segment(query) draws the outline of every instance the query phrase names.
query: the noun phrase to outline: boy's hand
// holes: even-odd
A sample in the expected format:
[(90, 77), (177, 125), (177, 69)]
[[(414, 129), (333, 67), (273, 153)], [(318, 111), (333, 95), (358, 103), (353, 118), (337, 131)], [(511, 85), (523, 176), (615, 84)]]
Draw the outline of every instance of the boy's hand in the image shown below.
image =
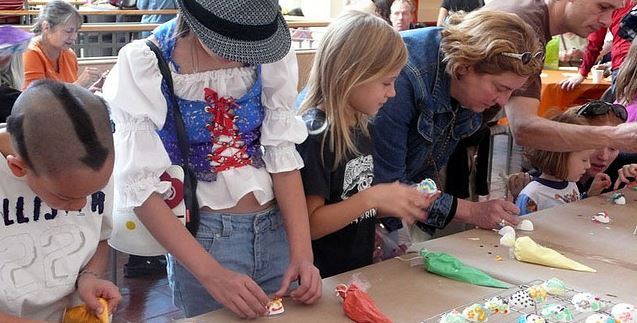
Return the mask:
[(102, 313), (105, 309), (102, 308), (102, 304), (99, 302), (98, 297), (104, 298), (108, 302), (109, 308), (109, 312), (114, 313), (122, 298), (118, 287), (111, 282), (97, 277), (94, 274), (86, 272), (78, 277), (77, 282), (80, 299), (90, 308), (92, 312), (98, 315)]
[(313, 264), (312, 261), (291, 259), (285, 274), (284, 273), (282, 284), (280, 290), (276, 292), (274, 296), (279, 298), (285, 296), (292, 281), (298, 280), (300, 286), (289, 294), (295, 300), (307, 304), (311, 304), (321, 297), (322, 291), (322, 283), (319, 271)]
[(605, 189), (611, 186), (612, 183), (610, 177), (606, 174), (601, 172), (596, 174), (594, 178), (588, 191), (588, 195), (591, 196), (596, 196), (600, 194)]

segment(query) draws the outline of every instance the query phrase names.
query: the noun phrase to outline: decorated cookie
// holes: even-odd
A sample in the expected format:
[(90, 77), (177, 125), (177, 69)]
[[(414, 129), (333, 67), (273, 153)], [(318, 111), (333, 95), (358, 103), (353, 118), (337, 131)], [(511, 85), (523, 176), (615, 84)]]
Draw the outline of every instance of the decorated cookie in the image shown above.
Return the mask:
[(480, 304), (473, 304), (463, 310), (462, 314), (468, 321), (473, 322), (484, 322), (488, 321), (488, 316), (486, 311), (484, 307)]
[(534, 226), (532, 222), (531, 221), (527, 219), (522, 219), (517, 226), (517, 229), (523, 231), (532, 231), (534, 230)]
[(436, 184), (432, 179), (428, 178), (427, 178), (418, 183), (416, 187), (416, 188), (419, 192), (423, 193), (430, 194), (436, 193), (438, 189), (437, 188)]
[(518, 323), (544, 323), (546, 322), (544, 318), (538, 315), (534, 314), (528, 314), (526, 315), (521, 315), (518, 320)]
[(597, 313), (590, 315), (586, 318), (585, 323), (616, 323), (615, 319), (608, 315), (603, 313)]
[(568, 308), (562, 305), (558, 304), (548, 304), (542, 309), (541, 313), (544, 318), (552, 322), (570, 322), (574, 320), (574, 316)]
[(536, 303), (540, 303), (545, 301), (546, 300), (547, 292), (543, 285), (535, 285), (534, 286), (530, 286), (527, 290), (527, 291), (529, 295)]
[(626, 303), (620, 303), (612, 307), (611, 311), (611, 315), (620, 323), (632, 323), (637, 322), (637, 311), (633, 305)]
[(601, 309), (602, 305), (598, 297), (596, 297), (589, 293), (579, 293), (574, 295), (571, 301), (577, 311), (584, 312), (596, 312)]
[(267, 308), (268, 312), (267, 315), (275, 315), (282, 314), (284, 311), (283, 303), (281, 298), (274, 298), (268, 303)]
[(531, 307), (535, 306), (535, 302), (533, 299), (526, 290), (519, 290), (510, 296), (509, 301), (509, 305), (514, 307), (521, 308)]
[(452, 310), (451, 312), (446, 313), (442, 315), (439, 321), (439, 323), (466, 323), (467, 321), (463, 315), (457, 311), (456, 310)]
[(627, 204), (626, 203), (626, 200), (624, 194), (620, 192), (616, 192), (612, 194), (611, 199), (614, 204), (623, 205)]
[(542, 284), (547, 292), (547, 293), (552, 295), (559, 296), (564, 295), (566, 291), (566, 288), (563, 282), (557, 278), (551, 278)]
[(606, 224), (610, 223), (610, 218), (606, 212), (603, 211), (596, 214), (596, 215), (592, 217), (592, 221), (601, 223)]
[(508, 314), (510, 310), (509, 307), (508, 301), (500, 297), (496, 296), (488, 300), (484, 305), (485, 308), (490, 315), (497, 314)]

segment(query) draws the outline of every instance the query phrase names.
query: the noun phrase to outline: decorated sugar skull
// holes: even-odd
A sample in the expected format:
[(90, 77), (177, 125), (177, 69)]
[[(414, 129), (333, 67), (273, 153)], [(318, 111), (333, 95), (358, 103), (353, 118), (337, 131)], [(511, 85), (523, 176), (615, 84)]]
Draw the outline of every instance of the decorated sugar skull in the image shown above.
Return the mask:
[(508, 314), (510, 310), (509, 307), (508, 301), (500, 297), (497, 296), (490, 299), (486, 302), (485, 302), (484, 306), (488, 313), (492, 315), (495, 314)]
[(626, 203), (626, 200), (624, 194), (620, 192), (616, 192), (612, 194), (611, 199), (612, 200), (614, 204), (623, 205), (627, 204)]
[(526, 290), (519, 290), (510, 296), (509, 301), (509, 305), (518, 308), (522, 308), (531, 307), (535, 306), (535, 302), (533, 299)]
[(571, 301), (577, 311), (584, 312), (596, 312), (601, 309), (602, 305), (598, 297), (596, 297), (589, 293), (579, 293), (574, 295)]
[(269, 315), (276, 315), (281, 314), (284, 312), (284, 308), (283, 303), (281, 298), (275, 298), (270, 301), (267, 306), (268, 314)]
[(538, 315), (534, 314), (528, 314), (526, 315), (521, 315), (518, 320), (518, 323), (546, 323), (546, 320), (542, 317)]
[(558, 304), (549, 304), (543, 308), (541, 312), (542, 316), (552, 322), (570, 322), (574, 320), (574, 316), (568, 308), (562, 305)]
[(611, 314), (618, 323), (632, 323), (637, 322), (637, 311), (633, 305), (626, 303), (615, 304), (611, 310)]
[(480, 304), (473, 304), (463, 310), (462, 314), (468, 321), (473, 322), (485, 322), (488, 320), (488, 316), (486, 311), (484, 307)]
[(559, 296), (564, 295), (566, 291), (566, 289), (565, 285), (562, 281), (557, 278), (551, 278), (543, 283), (542, 285), (543, 285), (548, 294)]
[(533, 285), (535, 286), (530, 286), (527, 290), (527, 291), (529, 295), (535, 302), (540, 303), (545, 301), (546, 300), (547, 292), (543, 285)]
[(436, 192), (437, 192), (437, 188), (436, 184), (432, 179), (428, 178), (427, 178), (418, 183), (416, 187), (416, 188), (419, 192), (428, 194), (432, 194)]
[(592, 217), (592, 221), (601, 223), (606, 224), (610, 223), (610, 218), (608, 214), (605, 212), (603, 211), (596, 214), (596, 215)]
[(612, 317), (606, 314), (602, 313), (595, 313), (590, 315), (586, 318), (585, 323), (616, 323), (615, 319)]
[(451, 310), (453, 311), (446, 313), (442, 315), (439, 321), (439, 323), (467, 323), (467, 321), (463, 315), (459, 312), (455, 310)]

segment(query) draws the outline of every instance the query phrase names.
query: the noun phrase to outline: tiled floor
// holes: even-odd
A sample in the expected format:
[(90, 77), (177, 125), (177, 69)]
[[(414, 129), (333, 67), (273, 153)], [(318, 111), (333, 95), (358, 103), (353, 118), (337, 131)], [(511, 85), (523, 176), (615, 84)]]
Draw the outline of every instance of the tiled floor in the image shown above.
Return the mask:
[[(118, 252), (117, 261), (117, 283), (120, 288), (123, 298), (113, 318), (113, 323), (135, 323), (140, 322), (159, 323), (170, 322), (184, 317), (180, 310), (172, 304), (171, 292), (166, 277), (149, 277), (130, 279), (123, 277), (122, 267), (127, 261), (127, 255)], [(490, 195), (484, 199), (504, 197), (504, 183), (499, 175), (505, 173), (506, 155), (506, 144), (507, 136), (500, 135), (495, 137), (491, 191)], [(512, 173), (520, 170), (521, 151), (520, 147), (514, 146), (511, 165)], [(107, 277), (111, 277), (110, 271)]]

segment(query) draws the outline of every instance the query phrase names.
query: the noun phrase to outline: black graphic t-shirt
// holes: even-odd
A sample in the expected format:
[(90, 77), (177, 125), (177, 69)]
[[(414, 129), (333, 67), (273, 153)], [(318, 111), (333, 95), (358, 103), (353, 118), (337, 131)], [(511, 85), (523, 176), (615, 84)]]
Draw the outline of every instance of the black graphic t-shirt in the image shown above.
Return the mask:
[(451, 12), (464, 11), (468, 13), (485, 5), (483, 0), (443, 0), (441, 7), (446, 9)]
[[(337, 167), (333, 169), (334, 154), (329, 148), (329, 137), (327, 137), (321, 154), (322, 143), (325, 135), (329, 136), (329, 130), (316, 124), (316, 118), (325, 114), (315, 109), (310, 112), (313, 116), (307, 119), (308, 113), (304, 117), (310, 131), (308, 139), (297, 148), (304, 161), (305, 166), (301, 170), (305, 193), (307, 195), (316, 195), (324, 197), (326, 206), (346, 199), (370, 187), (373, 180), (373, 171), (372, 148), (370, 137), (366, 137), (359, 131), (354, 134), (354, 143), (360, 154), (356, 156), (348, 156)], [(312, 242), (315, 264), (320, 271), (323, 278), (368, 265), (372, 263), (376, 216), (376, 210), (372, 209), (367, 211), (345, 227)]]

